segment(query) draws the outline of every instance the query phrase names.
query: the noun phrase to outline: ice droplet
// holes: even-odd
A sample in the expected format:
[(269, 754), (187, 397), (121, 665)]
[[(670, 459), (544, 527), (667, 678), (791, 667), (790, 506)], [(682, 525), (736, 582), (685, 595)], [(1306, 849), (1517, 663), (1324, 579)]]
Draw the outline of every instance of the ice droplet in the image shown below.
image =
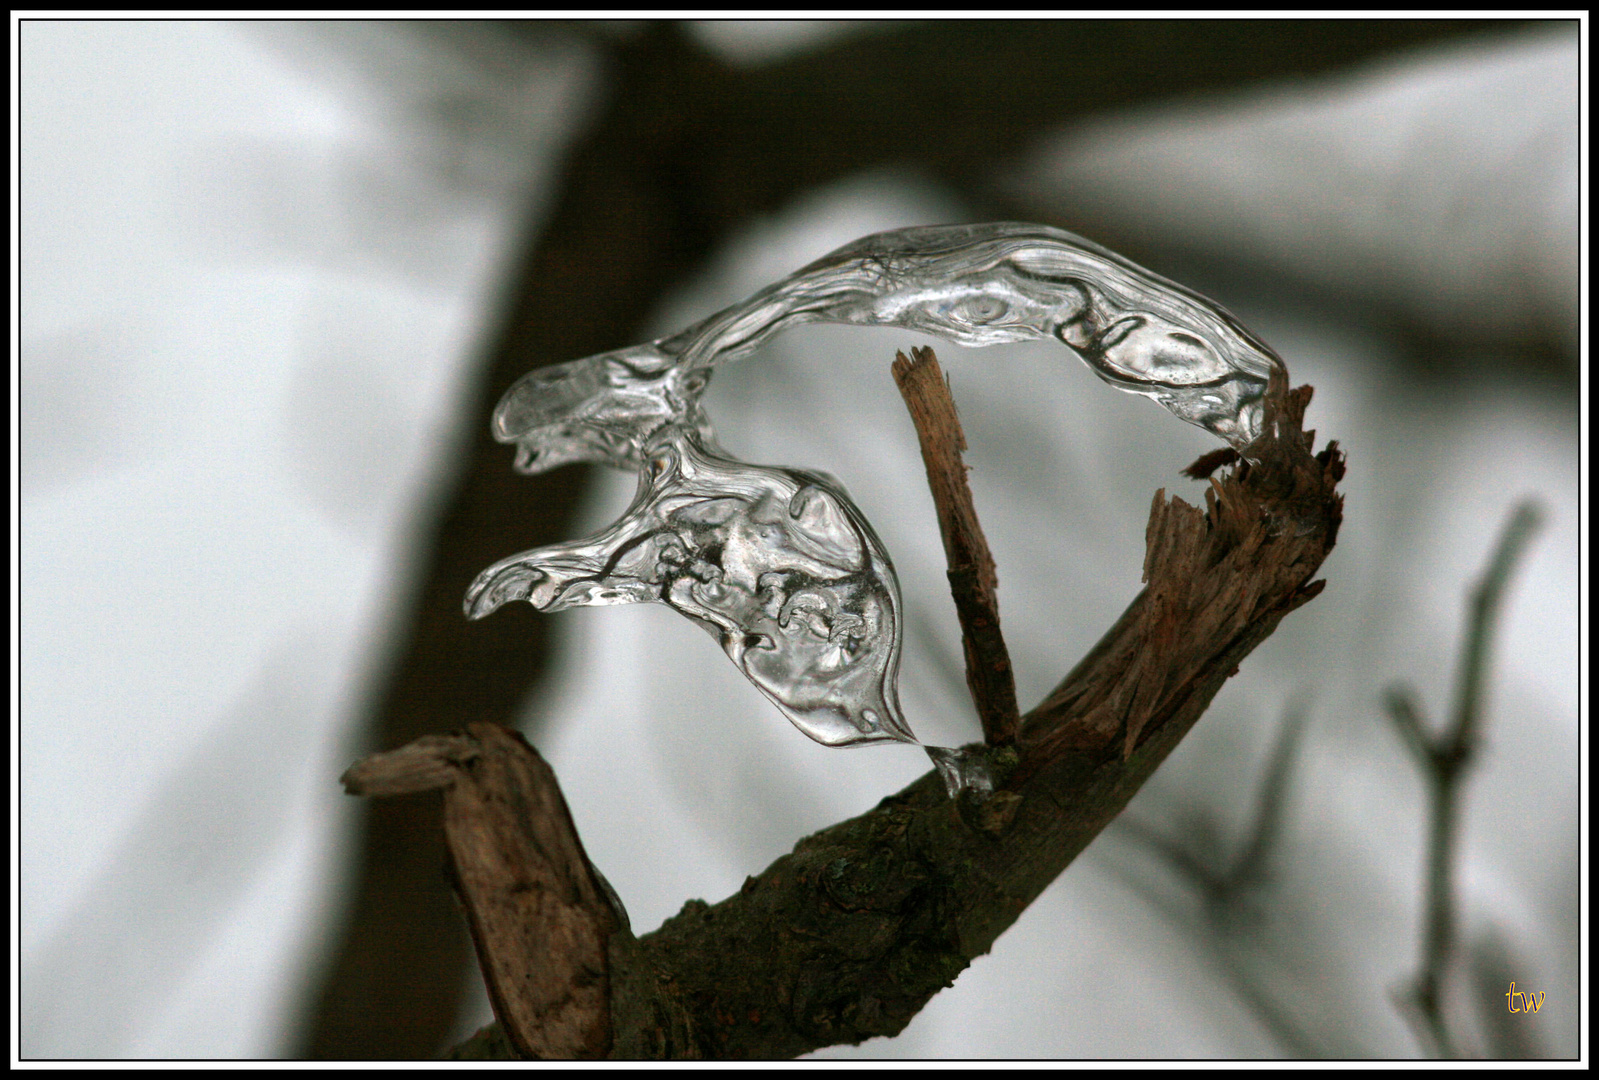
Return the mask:
[[(783, 328), (813, 321), (899, 327), (974, 346), (1043, 339), (1060, 341), (1112, 386), (1148, 397), (1241, 450), (1260, 434), (1264, 393), (1280, 358), (1219, 305), (1073, 234), (1038, 224), (992, 223), (909, 228), (865, 236), (671, 337), (530, 372), (509, 389), (494, 412), (493, 435), (517, 446), (516, 468), (532, 474), (571, 462), (594, 461), (639, 471), (638, 493), (622, 519), (595, 537), (521, 553), (495, 564), (477, 578), (465, 599), (468, 615), (478, 619), (510, 600), (528, 600), (541, 610), (650, 601), (668, 604), (712, 633), (737, 667), (805, 733), (831, 747), (887, 740), (915, 742), (896, 695), (901, 636), (897, 579), (883, 545), (838, 481), (822, 473), (744, 463), (720, 448), (700, 402), (715, 364), (749, 354)], [(951, 793), (991, 787), (981, 753), (928, 747)]]

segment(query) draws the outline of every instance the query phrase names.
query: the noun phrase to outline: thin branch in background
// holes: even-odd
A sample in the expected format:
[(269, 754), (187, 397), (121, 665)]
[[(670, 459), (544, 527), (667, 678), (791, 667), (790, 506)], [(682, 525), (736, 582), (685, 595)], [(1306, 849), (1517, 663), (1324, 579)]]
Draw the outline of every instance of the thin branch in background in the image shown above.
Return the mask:
[(931, 348), (912, 348), (912, 359), (898, 352), (891, 371), (916, 428), (948, 565), (947, 574), (962, 630), (967, 684), (989, 746), (1014, 745), (1020, 720), (1011, 663), (1000, 627), (997, 596), (997, 570), (977, 517), (961, 454), (967, 447), (947, 380)]
[(1128, 819), (1122, 827), (1166, 861), (1180, 876), (1189, 880), (1204, 897), (1212, 921), (1225, 927), (1243, 923), (1243, 904), (1271, 882), (1271, 866), (1285, 817), (1294, 766), (1309, 710), (1297, 703), (1285, 715), (1262, 777), (1248, 834), (1229, 858), (1216, 851), (1207, 851), (1197, 842), (1169, 837), (1138, 819)]
[(1271, 872), (1287, 812), (1293, 774), (1310, 711), (1303, 702), (1291, 705), (1281, 724), (1257, 792), (1255, 810), (1246, 835), (1229, 858), (1216, 845), (1203, 843), (1203, 836), (1215, 836), (1200, 817), (1188, 840), (1171, 837), (1137, 818), (1124, 818), (1121, 829), (1161, 858), (1203, 898), (1204, 928), (1193, 925), (1193, 912), (1161, 900), (1148, 886), (1123, 873), (1129, 886), (1178, 924), (1192, 926), (1196, 940), (1205, 942), (1237, 995), (1289, 1056), (1300, 1058), (1338, 1057), (1291, 1015), (1278, 994), (1261, 985), (1237, 954), (1238, 939), (1233, 930), (1259, 922), (1258, 900), (1274, 880)]
[(1385, 697), (1388, 714), (1429, 784), (1430, 803), (1425, 908), (1421, 969), (1411, 989), (1400, 996), (1401, 1007), (1423, 1044), (1439, 1057), (1456, 1058), (1461, 1050), (1448, 1029), (1443, 1010), (1442, 989), (1446, 968), (1457, 951), (1457, 921), (1453, 877), (1463, 781), (1479, 747), (1483, 693), (1488, 664), (1488, 655), (1507, 582), (1530, 538), (1542, 522), (1542, 514), (1536, 503), (1526, 499), (1514, 509), (1488, 567), (1471, 593), (1466, 640), (1457, 675), (1453, 720), (1448, 730), (1431, 736), (1414, 691), (1399, 684), (1389, 689)]
[(1223, 900), (1229, 902), (1251, 890), (1260, 888), (1271, 881), (1271, 866), (1286, 815), (1291, 782), (1301, 740), (1308, 720), (1309, 710), (1303, 703), (1295, 703), (1284, 718), (1257, 797), (1253, 826), (1246, 841), (1233, 860), (1224, 883)]

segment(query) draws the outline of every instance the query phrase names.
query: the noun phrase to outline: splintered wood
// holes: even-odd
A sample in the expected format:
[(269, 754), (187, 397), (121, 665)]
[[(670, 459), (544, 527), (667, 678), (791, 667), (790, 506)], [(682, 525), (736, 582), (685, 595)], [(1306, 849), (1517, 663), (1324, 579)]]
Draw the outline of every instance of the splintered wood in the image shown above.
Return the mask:
[(912, 348), (912, 359), (898, 352), (891, 370), (916, 428), (948, 564), (947, 574), (962, 629), (968, 687), (989, 745), (1007, 745), (1015, 740), (1019, 717), (1012, 667), (999, 624), (996, 567), (979, 524), (961, 455), (966, 444), (946, 378), (931, 348)]
[(489, 723), (470, 723), (463, 734), (425, 737), (397, 750), (375, 755), (352, 766), (340, 780), (350, 794), (382, 796), (443, 789), (446, 838), (455, 876), (496, 1017), (514, 1049), (525, 1058), (590, 1059), (606, 1057), (611, 1044), (607, 942), (622, 924), (584, 853), (552, 770), (520, 734)]
[[(1277, 375), (1268, 393), (1268, 422), (1265, 433), (1243, 452), (1236, 470), (1208, 481), (1204, 511), (1157, 491), (1146, 530), (1145, 588), (1101, 642), (1027, 718), (1022, 739), (1036, 766), (1066, 749), (1098, 749), (1120, 741), (1122, 754), (1130, 757), (1152, 725), (1172, 714), (1190, 696), (1234, 671), (1237, 660), (1272, 631), (1280, 617), (1319, 594), (1324, 583), (1310, 580), (1335, 542), (1343, 499), (1333, 488), (1344, 474), (1343, 457), (1334, 441), (1314, 457), (1309, 453), (1315, 433), (1301, 430), (1311, 387), (1287, 391)], [(1187, 471), (1198, 478), (1239, 457), (1208, 453)]]

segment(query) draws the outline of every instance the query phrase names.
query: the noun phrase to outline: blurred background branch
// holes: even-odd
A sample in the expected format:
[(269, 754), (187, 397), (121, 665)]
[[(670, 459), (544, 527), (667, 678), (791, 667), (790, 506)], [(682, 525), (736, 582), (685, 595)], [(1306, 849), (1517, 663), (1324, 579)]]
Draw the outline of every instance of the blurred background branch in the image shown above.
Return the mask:
[(1388, 712), (1427, 785), (1429, 800), (1421, 967), (1412, 987), (1399, 1001), (1431, 1055), (1449, 1058), (1463, 1056), (1459, 1040), (1452, 1034), (1445, 1014), (1444, 983), (1460, 954), (1455, 877), (1465, 778), (1482, 745), (1481, 716), (1489, 671), (1489, 651), (1503, 597), (1517, 562), (1543, 517), (1536, 502), (1524, 501), (1513, 509), (1482, 578), (1474, 586), (1469, 597), (1466, 632), (1457, 668), (1455, 700), (1449, 727), (1435, 735), (1429, 732), (1413, 689), (1401, 684), (1390, 687), (1385, 698)]
[(1295, 702), (1280, 723), (1258, 790), (1245, 837), (1227, 846), (1209, 809), (1189, 808), (1174, 822), (1178, 833), (1173, 836), (1135, 815), (1123, 815), (1115, 830), (1135, 846), (1157, 856), (1169, 876), (1200, 899), (1197, 911), (1124, 868), (1121, 872), (1131, 888), (1196, 939), (1208, 943), (1210, 956), (1229, 984), (1287, 1056), (1302, 1059), (1367, 1056), (1354, 1034), (1299, 1015), (1258, 969), (1261, 961), (1275, 959), (1262, 939), (1263, 924), (1284, 917), (1280, 902), (1281, 877), (1289, 855), (1280, 849), (1298, 754), (1310, 711), (1306, 702)]

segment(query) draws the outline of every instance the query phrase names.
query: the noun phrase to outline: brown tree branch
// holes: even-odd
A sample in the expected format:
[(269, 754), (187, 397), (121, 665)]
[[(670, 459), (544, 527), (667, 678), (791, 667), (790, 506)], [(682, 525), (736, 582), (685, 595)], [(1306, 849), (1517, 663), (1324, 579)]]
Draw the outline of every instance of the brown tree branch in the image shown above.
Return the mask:
[(499, 1027), (514, 1054), (526, 1058), (585, 1059), (605, 1057), (611, 1046), (607, 939), (623, 925), (585, 855), (552, 770), (521, 736), (498, 725), (478, 722), (457, 735), (425, 737), (395, 751), (374, 755), (352, 766), (340, 779), (350, 795), (393, 796), (443, 788), (445, 833), (458, 894), (462, 900)]
[(891, 371), (916, 428), (948, 565), (947, 574), (961, 627), (968, 687), (989, 746), (1006, 746), (1014, 743), (1020, 721), (1012, 669), (999, 621), (996, 567), (979, 523), (961, 455), (967, 447), (947, 381), (931, 348), (912, 348), (913, 360), (898, 352)]
[[(609, 941), (613, 1058), (787, 1058), (827, 1046), (898, 1034), (929, 1000), (992, 943), (1119, 812), (1192, 726), (1240, 662), (1292, 611), (1322, 590), (1313, 576), (1333, 544), (1341, 518), (1343, 459), (1333, 442), (1315, 456), (1301, 422), (1311, 388), (1286, 391), (1279, 375), (1268, 392), (1266, 431), (1232, 472), (1209, 483), (1206, 512), (1157, 494), (1146, 536), (1145, 589), (1094, 649), (1023, 722), (1019, 764), (1007, 783), (1008, 817), (996, 827), (970, 795), (951, 801), (932, 772), (866, 814), (808, 837), (731, 897), (712, 907), (697, 899), (642, 939), (620, 931)], [(459, 1057), (493, 1056), (505, 1050), (492, 1026), (458, 1049)]]
[(1025, 768), (1036, 769), (1072, 748), (1099, 749), (1120, 738), (1124, 756), (1130, 756), (1149, 724), (1175, 712), (1196, 689), (1219, 686), (1215, 664), (1233, 660), (1219, 672), (1222, 679), (1236, 671), (1236, 662), (1275, 629), (1277, 619), (1320, 593), (1323, 583), (1309, 580), (1335, 541), (1343, 504), (1333, 487), (1343, 474), (1343, 458), (1334, 441), (1312, 458), (1309, 451), (1315, 432), (1302, 432), (1302, 421), (1312, 388), (1284, 391), (1281, 374), (1274, 374), (1265, 433), (1248, 448), (1232, 473), (1208, 480), (1205, 512), (1157, 491), (1146, 531), (1145, 588), (1111, 630), (1031, 714), (1023, 734)]
[[(597, 117), (563, 161), (561, 189), (504, 285), (505, 306), (465, 391), (461, 458), (442, 471), (436, 500), (417, 520), (415, 584), (395, 599), (389, 658), (375, 674), (356, 752), (397, 745), (456, 726), (462, 716), (513, 724), (548, 661), (549, 622), (520, 604), (480, 623), (461, 619), (460, 599), (476, 572), (509, 552), (553, 542), (566, 535), (584, 474), (580, 469), (522, 478), (508, 468), (509, 451), (491, 440), (485, 418), (500, 394), (528, 369), (630, 344), (668, 287), (685, 279), (722, 238), (817, 186), (887, 165), (934, 177), (969, 200), (983, 197), (998, 162), (1035, 143), (1041, 134), (1106, 109), (1331, 71), (1400, 50), (1467, 35), (1503, 34), (1504, 22), (1387, 20), (929, 21), (859, 38), (771, 65), (737, 70), (712, 59), (671, 26), (655, 25), (607, 55), (608, 82)], [(300, 1054), (314, 1058), (416, 1057), (433, 1053), (452, 1025), (469, 951), (437, 869), (442, 857), (437, 802), (412, 796), (365, 804), (350, 899), (307, 1012)], [(544, 23), (510, 24), (506, 32), (538, 36)]]

